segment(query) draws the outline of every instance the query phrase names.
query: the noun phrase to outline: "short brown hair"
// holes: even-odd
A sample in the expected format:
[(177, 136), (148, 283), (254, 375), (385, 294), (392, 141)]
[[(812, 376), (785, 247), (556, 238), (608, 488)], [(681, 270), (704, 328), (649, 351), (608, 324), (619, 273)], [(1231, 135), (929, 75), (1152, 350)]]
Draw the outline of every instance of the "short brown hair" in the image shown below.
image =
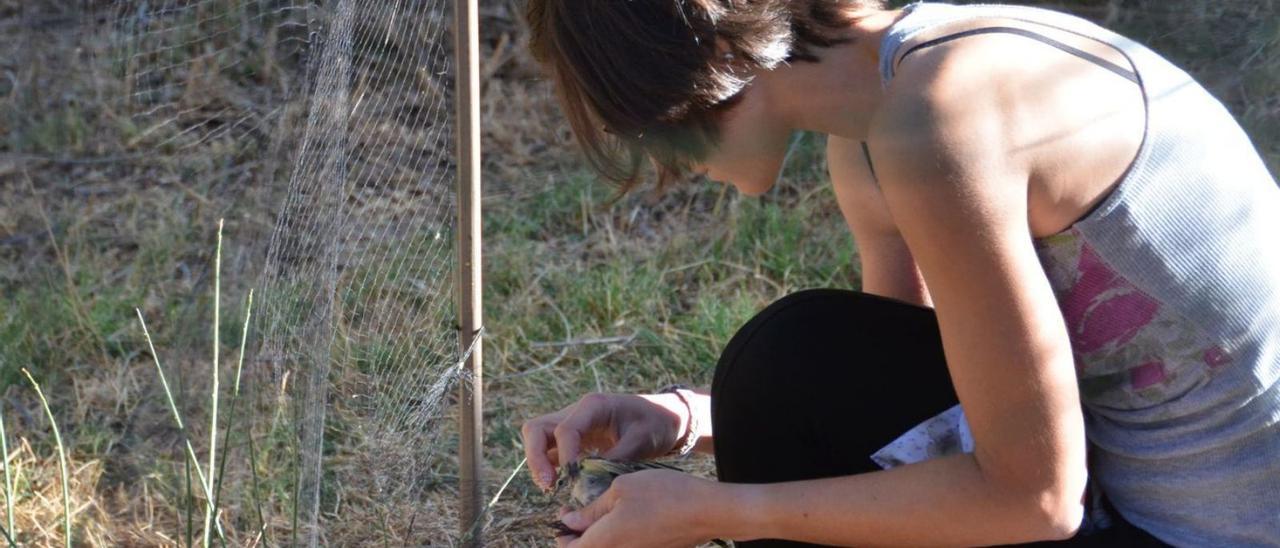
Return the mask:
[(715, 146), (720, 119), (747, 83), (741, 74), (752, 69), (771, 69), (787, 61), (815, 61), (814, 49), (842, 43), (841, 33), (857, 10), (884, 6), (881, 0), (530, 0), (525, 14), (531, 30), (530, 46), (534, 57), (550, 71), (569, 122), (590, 163), (604, 178), (620, 183), (623, 193), (640, 183), (646, 157), (656, 170), (658, 189), (663, 189)]

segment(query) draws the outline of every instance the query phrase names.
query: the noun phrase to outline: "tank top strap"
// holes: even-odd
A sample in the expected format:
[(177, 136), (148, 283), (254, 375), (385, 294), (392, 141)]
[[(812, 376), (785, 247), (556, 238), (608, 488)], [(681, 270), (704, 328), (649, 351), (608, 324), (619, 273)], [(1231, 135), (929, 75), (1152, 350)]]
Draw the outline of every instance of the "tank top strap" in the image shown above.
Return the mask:
[[(904, 59), (914, 52), (969, 36), (998, 33), (1011, 34), (1035, 40), (1097, 65), (1141, 86), (1134, 64), (1122, 45), (1108, 40), (1099, 34), (1111, 34), (1100, 28), (1092, 29), (1100, 32), (1090, 33), (1078, 28), (1071, 28), (1075, 18), (1066, 15), (1018, 6), (976, 4), (961, 6), (929, 2), (916, 2), (903, 8), (903, 14), (885, 34), (879, 47), (879, 69), (883, 87), (887, 87)], [(1125, 59), (1113, 61), (1065, 42), (1071, 34), (1106, 46)], [(974, 19), (991, 19), (994, 23), (974, 28), (965, 28), (932, 37), (920, 43), (912, 43), (920, 34), (960, 22)], [(1063, 40), (1053, 38), (1049, 33), (1065, 33)], [(1048, 16), (1058, 16), (1062, 21), (1052, 21)], [(1019, 23), (1027, 26), (1014, 26), (1005, 23)]]

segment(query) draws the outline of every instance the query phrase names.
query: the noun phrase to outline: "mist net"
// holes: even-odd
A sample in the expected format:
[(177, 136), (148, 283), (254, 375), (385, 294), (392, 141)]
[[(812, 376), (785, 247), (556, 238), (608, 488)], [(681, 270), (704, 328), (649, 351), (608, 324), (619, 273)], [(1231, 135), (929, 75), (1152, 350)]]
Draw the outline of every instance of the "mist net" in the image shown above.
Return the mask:
[(259, 162), (248, 178), (271, 189), (270, 224), (262, 249), (255, 318), (250, 329), (254, 343), (244, 378), (251, 445), (233, 444), (231, 459), (252, 470), (253, 482), (241, 482), (237, 516), (240, 530), (263, 529), (278, 542), (314, 545), (354, 538), (416, 544), (441, 540), (419, 498), (426, 487), (452, 479), (439, 464), (451, 451), (441, 433), (455, 383), (461, 379), (453, 285), (455, 236), (451, 7), (446, 1), (341, 0), (319, 3), (296, 0), (204, 0), (196, 1), (118, 1), (96, 11), (113, 33), (111, 61), (123, 84), (119, 98), (136, 143), (168, 152), (228, 146)]

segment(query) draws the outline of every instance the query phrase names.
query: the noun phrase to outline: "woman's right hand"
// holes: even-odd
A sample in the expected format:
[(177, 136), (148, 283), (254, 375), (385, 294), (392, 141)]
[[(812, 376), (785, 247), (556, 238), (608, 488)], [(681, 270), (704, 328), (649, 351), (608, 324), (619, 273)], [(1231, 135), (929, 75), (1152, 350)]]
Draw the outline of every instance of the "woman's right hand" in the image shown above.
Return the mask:
[(555, 485), (557, 467), (562, 463), (576, 461), (581, 451), (597, 451), (605, 459), (638, 461), (659, 457), (671, 451), (689, 421), (688, 409), (675, 394), (640, 395), (591, 393), (564, 409), (529, 420), (522, 426), (522, 436), (529, 467), (535, 482), (545, 490)]

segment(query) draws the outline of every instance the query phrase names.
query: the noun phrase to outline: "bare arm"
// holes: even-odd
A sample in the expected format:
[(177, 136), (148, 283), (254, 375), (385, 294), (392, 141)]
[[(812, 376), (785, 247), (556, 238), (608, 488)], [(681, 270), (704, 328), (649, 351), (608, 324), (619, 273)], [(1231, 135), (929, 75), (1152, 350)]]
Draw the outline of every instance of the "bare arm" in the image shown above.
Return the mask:
[(829, 135), (827, 146), (828, 166), (838, 204), (857, 245), (861, 269), (862, 291), (928, 307), (932, 307), (932, 300), (911, 253), (889, 214), (887, 206), (868, 164), (860, 142)]

